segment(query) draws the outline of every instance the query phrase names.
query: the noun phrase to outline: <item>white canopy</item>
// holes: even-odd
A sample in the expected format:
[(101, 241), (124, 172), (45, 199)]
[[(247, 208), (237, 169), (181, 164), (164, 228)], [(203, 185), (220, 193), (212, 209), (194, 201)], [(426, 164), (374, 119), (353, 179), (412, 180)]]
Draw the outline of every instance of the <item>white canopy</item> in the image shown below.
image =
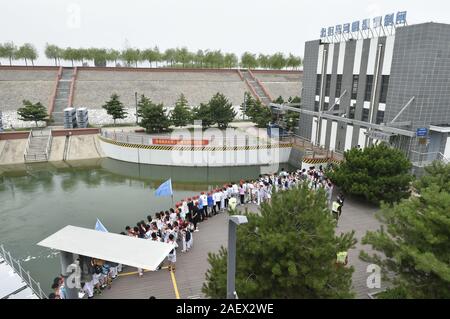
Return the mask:
[(97, 231), (95, 230), (68, 225), (57, 232), (38, 243), (37, 245), (67, 252), (105, 260), (130, 266), (155, 271), (160, 264), (174, 247), (174, 245), (155, 241), (131, 237), (113, 233)]

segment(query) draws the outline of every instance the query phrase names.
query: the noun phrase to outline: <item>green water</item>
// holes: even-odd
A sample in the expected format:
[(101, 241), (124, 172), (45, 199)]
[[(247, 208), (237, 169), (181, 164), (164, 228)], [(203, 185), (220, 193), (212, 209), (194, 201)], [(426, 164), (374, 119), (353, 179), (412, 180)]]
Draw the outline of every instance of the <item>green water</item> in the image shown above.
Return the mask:
[(93, 228), (98, 217), (110, 232), (122, 232), (126, 225), (135, 226), (136, 222), (146, 218), (149, 214), (168, 209), (171, 205), (171, 197), (154, 197), (154, 190), (164, 180), (172, 177), (175, 202), (176, 201), (230, 181), (254, 178), (260, 174), (276, 171), (283, 166), (288, 169), (288, 165), (269, 167), (248, 166), (244, 167), (202, 168), (171, 167), (133, 164), (108, 159), (104, 159), (95, 163), (77, 163), (67, 167), (58, 167), (50, 164), (26, 166), (26, 171), (15, 171), (3, 172), (0, 176), (0, 241), (23, 265), (41, 285), (45, 291), (49, 291), (52, 280), (60, 271), (59, 254), (35, 244), (67, 225)]

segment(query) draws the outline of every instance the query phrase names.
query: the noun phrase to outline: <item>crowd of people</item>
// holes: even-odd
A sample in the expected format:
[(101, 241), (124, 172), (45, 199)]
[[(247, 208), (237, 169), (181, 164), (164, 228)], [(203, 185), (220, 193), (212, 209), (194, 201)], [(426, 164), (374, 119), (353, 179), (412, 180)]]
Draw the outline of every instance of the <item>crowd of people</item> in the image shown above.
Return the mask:
[[(234, 209), (240, 205), (253, 204), (260, 205), (265, 202), (270, 202), (273, 192), (288, 190), (302, 183), (307, 183), (311, 189), (316, 190), (323, 188), (326, 194), (328, 204), (334, 217), (338, 220), (341, 214), (344, 198), (342, 194), (338, 195), (336, 201), (332, 202), (334, 184), (326, 176), (322, 166), (316, 167), (312, 166), (308, 169), (304, 169), (288, 172), (282, 168), (278, 174), (260, 175), (258, 179), (251, 181), (247, 180), (226, 184), (221, 187), (190, 197), (181, 200), (168, 210), (155, 213), (136, 223), (134, 227), (127, 225), (121, 234), (127, 236), (173, 244), (175, 248), (167, 255), (167, 269), (174, 272), (176, 270), (177, 250), (181, 246), (181, 253), (187, 253), (194, 247), (194, 234), (200, 230), (198, 225), (229, 209)], [(77, 261), (82, 271), (83, 276), (82, 287), (83, 292), (90, 298), (101, 294), (103, 289), (111, 287), (112, 282), (122, 270), (122, 265), (102, 260), (81, 256)], [(64, 278), (61, 276), (56, 278), (52, 288), (54, 292), (50, 297), (65, 299)], [(137, 274), (141, 278), (144, 273), (143, 269), (138, 268)], [(159, 265), (159, 271), (163, 265)]]

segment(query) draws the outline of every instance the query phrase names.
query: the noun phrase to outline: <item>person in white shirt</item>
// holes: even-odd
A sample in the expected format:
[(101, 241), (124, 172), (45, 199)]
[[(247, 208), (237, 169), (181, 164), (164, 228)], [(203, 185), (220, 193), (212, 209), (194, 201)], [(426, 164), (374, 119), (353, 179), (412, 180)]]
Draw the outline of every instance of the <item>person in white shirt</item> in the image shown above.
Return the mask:
[(221, 209), (224, 210), (226, 209), (226, 204), (225, 204), (227, 200), (227, 193), (225, 189), (221, 189), (223, 190), (220, 193), (221, 205)]
[(94, 298), (94, 285), (93, 280), (89, 281), (88, 281), (84, 283), (83, 282), (82, 288), (83, 292), (84, 292), (88, 295), (88, 299), (90, 299)]
[(189, 210), (187, 203), (187, 202), (188, 201), (184, 200), (183, 199), (181, 207), (181, 211), (180, 215), (183, 220), (186, 220), (186, 215), (188, 214)]
[(178, 246), (178, 244), (177, 244), (173, 234), (170, 234), (167, 239), (166, 243), (174, 245), (174, 247), (169, 253), (167, 257), (167, 258), (169, 262), (169, 266), (168, 267), (169, 271), (175, 271), (176, 255), (176, 249)]

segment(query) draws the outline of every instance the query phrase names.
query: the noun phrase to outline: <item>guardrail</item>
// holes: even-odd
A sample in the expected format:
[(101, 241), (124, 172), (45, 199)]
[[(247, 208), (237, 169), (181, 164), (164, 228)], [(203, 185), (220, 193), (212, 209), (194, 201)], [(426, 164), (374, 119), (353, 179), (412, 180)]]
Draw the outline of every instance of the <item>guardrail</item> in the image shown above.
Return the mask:
[[(184, 140), (189, 142), (183, 143), (183, 139), (181, 137), (179, 145), (191, 145), (189, 141), (196, 140), (192, 144), (194, 146), (251, 146), (265, 145), (284, 144), (290, 144), (290, 141), (277, 141), (275, 142), (269, 139), (266, 140), (251, 136), (245, 136), (241, 137), (237, 136), (233, 138), (213, 138), (209, 139), (205, 138), (201, 138), (197, 141), (207, 141), (207, 144), (196, 144), (197, 139), (189, 138)], [(102, 137), (123, 143), (146, 145), (166, 145), (163, 143), (153, 143), (153, 140), (176, 140), (177, 136), (163, 136), (142, 134), (138, 134), (123, 132), (101, 130), (101, 135)]]
[(26, 163), (27, 157), (28, 150), (32, 135), (32, 130), (30, 130), (27, 141), (25, 148), (24, 155), (24, 160)]
[(47, 162), (49, 160), (50, 154), (52, 143), (52, 133), (50, 129), (50, 132), (47, 143), (45, 151), (46, 158)]
[(413, 164), (414, 165), (419, 167), (423, 167), (431, 164), (432, 162), (437, 161), (444, 162), (442, 163), (447, 164), (450, 162), (448, 158), (447, 158), (440, 152), (424, 152), (410, 151), (410, 157), (409, 155), (410, 160)]
[(35, 280), (31, 277), (30, 272), (25, 270), (22, 266), (19, 260), (16, 260), (12, 257), (10, 252), (5, 250), (3, 245), (0, 245), (0, 254), (5, 261), (22, 279), (27, 286), (32, 290), (35, 295), (41, 299), (47, 298), (47, 296), (41, 288), (40, 283)]
[(295, 146), (300, 147), (298, 148), (304, 149), (306, 157), (315, 158), (320, 158), (324, 157), (329, 158), (340, 161), (344, 159), (343, 153), (341, 153), (335, 150), (329, 150), (323, 147), (317, 146), (315, 145), (305, 138), (295, 134), (292, 134), (290, 138), (291, 138), (291, 143)]

